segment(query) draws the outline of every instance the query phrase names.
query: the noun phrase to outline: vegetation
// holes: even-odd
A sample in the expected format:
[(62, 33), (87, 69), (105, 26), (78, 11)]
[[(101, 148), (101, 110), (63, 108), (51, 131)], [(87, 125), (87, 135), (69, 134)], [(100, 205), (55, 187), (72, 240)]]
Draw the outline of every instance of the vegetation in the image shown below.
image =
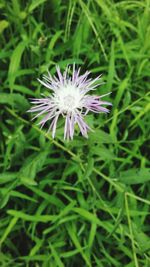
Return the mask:
[[(1, 211), (0, 230), (0, 266), (5, 267), (33, 267), (76, 267), (150, 267), (149, 215), (150, 173), (150, 93), (149, 89), (150, 67), (150, 0), (144, 0), (88, 0), (0, 0), (0, 79), (1, 83), (0, 90), (0, 204)], [(63, 141), (63, 122), (59, 121), (56, 138), (52, 139), (51, 134), (46, 132), (47, 128), (41, 130), (37, 125), (37, 121), (31, 121), (32, 115), (26, 112), (30, 108), (29, 99), (38, 97), (48, 91), (36, 80), (48, 71), (55, 75), (55, 65), (59, 64), (62, 70), (69, 64), (74, 63), (81, 66), (82, 72), (90, 69), (92, 79), (102, 73), (104, 84), (97, 89), (98, 95), (113, 92), (104, 99), (113, 103), (110, 114), (93, 115), (89, 113), (86, 120), (95, 131), (90, 133), (88, 139), (83, 138), (76, 128), (76, 134), (73, 141)]]

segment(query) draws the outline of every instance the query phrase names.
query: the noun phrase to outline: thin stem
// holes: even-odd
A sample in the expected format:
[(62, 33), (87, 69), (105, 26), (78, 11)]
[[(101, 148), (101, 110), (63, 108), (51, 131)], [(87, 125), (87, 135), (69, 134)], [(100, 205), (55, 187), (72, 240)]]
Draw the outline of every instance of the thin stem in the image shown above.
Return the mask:
[(127, 217), (129, 229), (130, 234), (131, 238), (131, 242), (132, 246), (133, 255), (135, 266), (135, 267), (139, 267), (138, 261), (136, 253), (136, 249), (135, 247), (133, 233), (131, 221), (129, 209), (128, 203), (127, 194), (125, 194), (125, 205)]

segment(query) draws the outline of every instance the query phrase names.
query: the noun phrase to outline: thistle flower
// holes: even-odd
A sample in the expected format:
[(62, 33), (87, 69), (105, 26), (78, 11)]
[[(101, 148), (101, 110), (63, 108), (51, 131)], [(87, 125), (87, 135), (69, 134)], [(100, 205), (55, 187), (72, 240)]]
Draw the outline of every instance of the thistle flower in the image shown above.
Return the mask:
[(110, 111), (102, 105), (111, 105), (111, 103), (101, 100), (106, 94), (101, 96), (89, 95), (88, 92), (94, 90), (101, 84), (100, 79), (101, 75), (94, 79), (88, 78), (89, 73), (91, 72), (87, 71), (82, 75), (80, 75), (80, 68), (76, 70), (74, 63), (73, 68), (72, 74), (73, 75), (69, 76), (70, 69), (68, 66), (64, 72), (65, 73), (61, 73), (60, 69), (57, 65), (56, 69), (57, 71), (57, 76), (52, 77), (48, 71), (48, 76), (43, 75), (43, 80), (38, 79), (39, 82), (47, 88), (53, 92), (47, 97), (44, 96), (43, 98), (31, 99), (31, 103), (35, 105), (27, 112), (37, 112), (37, 115), (33, 119), (43, 115), (45, 116), (40, 120), (39, 124), (42, 128), (46, 122), (51, 121), (48, 131), (52, 131), (52, 137), (55, 137), (56, 128), (58, 119), (61, 115), (65, 118), (64, 135), (64, 139), (73, 139), (75, 125), (77, 124), (79, 128), (82, 135), (87, 138), (88, 136), (88, 131), (92, 129), (88, 126), (84, 120), (84, 118), (90, 111), (96, 113), (107, 113)]

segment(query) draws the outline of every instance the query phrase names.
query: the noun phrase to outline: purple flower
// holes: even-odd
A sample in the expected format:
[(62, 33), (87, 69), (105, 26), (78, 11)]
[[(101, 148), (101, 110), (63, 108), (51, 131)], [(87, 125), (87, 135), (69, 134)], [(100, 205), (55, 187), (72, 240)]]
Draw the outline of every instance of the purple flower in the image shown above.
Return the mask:
[(52, 137), (55, 137), (56, 128), (58, 119), (61, 115), (65, 118), (64, 135), (64, 139), (73, 139), (75, 125), (77, 124), (79, 128), (82, 135), (87, 138), (88, 136), (87, 131), (91, 130), (84, 120), (85, 115), (90, 111), (97, 113), (106, 113), (110, 111), (102, 105), (111, 105), (111, 103), (101, 100), (106, 94), (101, 96), (89, 95), (88, 92), (97, 88), (101, 84), (100, 79), (101, 75), (94, 79), (88, 78), (90, 72), (86, 71), (83, 75), (80, 75), (80, 68), (76, 70), (74, 63), (73, 68), (72, 74), (73, 75), (69, 76), (70, 69), (68, 66), (64, 72), (65, 73), (61, 73), (60, 69), (57, 65), (56, 69), (57, 71), (57, 76), (52, 77), (48, 71), (48, 76), (43, 75), (43, 80), (38, 79), (38, 81), (48, 89), (52, 90), (52, 93), (47, 97), (36, 99), (32, 99), (31, 103), (36, 105), (27, 112), (37, 112), (37, 115), (33, 119), (38, 117), (44, 115), (39, 124), (42, 128), (47, 121), (51, 121), (48, 131), (52, 131)]

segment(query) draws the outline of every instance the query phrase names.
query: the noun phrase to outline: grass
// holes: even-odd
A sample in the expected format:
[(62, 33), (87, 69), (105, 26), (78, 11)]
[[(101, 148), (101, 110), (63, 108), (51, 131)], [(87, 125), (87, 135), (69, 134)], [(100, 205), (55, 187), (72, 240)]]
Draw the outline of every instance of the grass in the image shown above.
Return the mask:
[[(76, 267), (150, 267), (149, 213), (150, 173), (150, 160), (149, 156), (150, 146), (150, 93), (149, 89), (150, 49), (149, 37), (150, 33), (150, 0), (135, 1), (91, 0), (87, 1), (81, 0), (21, 0), (0, 0), (1, 15), (0, 20), (0, 78), (1, 82), (0, 95), (0, 204), (1, 211), (0, 230), (0, 267), (31, 267)], [(31, 115), (25, 112), (30, 106), (29, 97), (38, 97), (45, 90), (36, 80), (49, 69), (51, 73), (55, 74), (55, 65), (60, 64), (62, 71), (68, 63), (72, 65), (73, 61), (82, 66), (82, 71), (89, 69), (93, 78), (102, 73), (105, 83), (97, 90), (97, 94), (113, 93), (105, 98), (114, 104), (109, 115), (87, 115), (87, 121), (95, 131), (90, 133), (88, 140), (80, 136), (77, 128), (74, 140), (69, 142), (63, 140), (63, 128), (59, 125), (55, 141), (44, 129), (39, 129), (36, 123), (31, 122)]]

